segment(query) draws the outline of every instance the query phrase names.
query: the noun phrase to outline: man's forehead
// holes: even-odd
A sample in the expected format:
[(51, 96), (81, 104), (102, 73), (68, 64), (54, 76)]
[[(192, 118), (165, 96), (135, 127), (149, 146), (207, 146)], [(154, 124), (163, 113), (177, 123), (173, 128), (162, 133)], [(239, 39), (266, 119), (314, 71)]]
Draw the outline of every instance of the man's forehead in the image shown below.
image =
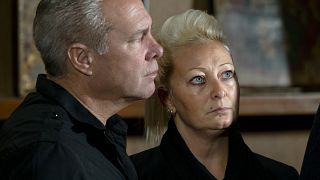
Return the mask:
[(103, 9), (106, 15), (111, 16), (123, 16), (134, 11), (141, 10), (145, 10), (144, 7), (143, 2), (142, 4), (141, 0), (104, 0), (103, 3)]
[[(133, 31), (147, 28), (151, 26), (152, 21), (150, 16), (146, 10), (145, 9), (141, 1), (139, 0), (118, 0), (121, 1), (127, 1), (122, 5), (118, 2), (109, 3), (104, 5), (105, 7), (104, 12), (107, 19), (113, 26), (116, 29), (127, 28), (132, 28)], [(117, 0), (110, 0), (113, 1), (119, 1)]]

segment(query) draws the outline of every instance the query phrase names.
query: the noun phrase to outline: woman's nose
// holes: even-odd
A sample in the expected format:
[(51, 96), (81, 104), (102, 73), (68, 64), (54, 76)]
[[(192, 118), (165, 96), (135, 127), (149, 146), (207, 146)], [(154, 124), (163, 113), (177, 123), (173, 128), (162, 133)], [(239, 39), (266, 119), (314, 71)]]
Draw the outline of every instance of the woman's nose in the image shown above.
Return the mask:
[(227, 94), (226, 90), (225, 89), (221, 83), (220, 82), (216, 82), (212, 84), (211, 93), (211, 97), (215, 99), (220, 98), (222, 98), (226, 96)]

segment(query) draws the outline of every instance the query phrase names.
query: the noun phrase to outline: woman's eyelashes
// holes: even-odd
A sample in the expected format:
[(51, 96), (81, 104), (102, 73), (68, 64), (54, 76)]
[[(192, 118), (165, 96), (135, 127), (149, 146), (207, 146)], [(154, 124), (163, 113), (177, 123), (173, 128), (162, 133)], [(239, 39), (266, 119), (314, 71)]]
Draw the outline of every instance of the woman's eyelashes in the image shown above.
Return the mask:
[[(202, 85), (206, 83), (206, 77), (203, 75), (196, 75), (194, 76), (190, 79), (190, 83), (193, 85)], [(233, 78), (234, 76), (234, 71), (232, 70), (226, 70), (221, 73), (220, 79), (223, 80), (228, 80)]]
[(222, 77), (221, 75), (222, 79), (227, 80), (233, 78), (234, 74), (233, 70), (229, 70), (222, 72)]
[(205, 82), (205, 77), (201, 75), (197, 75), (197, 76), (192, 77), (190, 81), (191, 84), (196, 85), (201, 85), (205, 83), (206, 81)]

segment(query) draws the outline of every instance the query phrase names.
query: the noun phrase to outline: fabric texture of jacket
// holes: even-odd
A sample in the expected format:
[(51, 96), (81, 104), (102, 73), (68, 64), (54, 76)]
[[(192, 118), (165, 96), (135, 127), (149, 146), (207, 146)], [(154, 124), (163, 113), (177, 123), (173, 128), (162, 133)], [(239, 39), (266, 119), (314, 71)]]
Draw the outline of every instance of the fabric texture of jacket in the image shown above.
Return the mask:
[(47, 79), (45, 75), (39, 75), (37, 81), (36, 87), (37, 91), (28, 95), (22, 103), (4, 124), (0, 131), (0, 179), (25, 180), (67, 180), (75, 179), (79, 180), (126, 179), (134, 180), (138, 178), (133, 165), (126, 153), (126, 139), (127, 125), (123, 122), (119, 116), (115, 115), (108, 119), (105, 126), (94, 116), (79, 102), (75, 98), (59, 85)]
[[(131, 158), (136, 168), (139, 179), (146, 180), (155, 180), (159, 179), (174, 180), (194, 180), (198, 179), (205, 180), (212, 180), (216, 179), (195, 157), (188, 148), (175, 126), (174, 121), (170, 119), (168, 129), (164, 135), (159, 146), (131, 156)], [(235, 130), (230, 130), (229, 137), (229, 156), (224, 180), (275, 180), (279, 179), (284, 180), (293, 180), (298, 179), (298, 173), (294, 168), (279, 162), (270, 159), (252, 152), (244, 142), (240, 134)]]
[(306, 149), (302, 166), (301, 170), (300, 179), (303, 180), (320, 180), (320, 106), (319, 106), (311, 129)]

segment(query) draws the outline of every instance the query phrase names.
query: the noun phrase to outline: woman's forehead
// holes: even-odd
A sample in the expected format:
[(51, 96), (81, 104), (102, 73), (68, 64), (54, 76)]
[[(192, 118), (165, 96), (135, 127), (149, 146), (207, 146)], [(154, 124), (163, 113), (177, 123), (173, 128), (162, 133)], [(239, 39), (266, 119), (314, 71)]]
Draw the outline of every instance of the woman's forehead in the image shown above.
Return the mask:
[(216, 66), (221, 64), (225, 64), (227, 63), (233, 65), (233, 64), (229, 50), (227, 49), (225, 45), (218, 41), (200, 41), (202, 42), (191, 43), (178, 47), (173, 53), (173, 63), (174, 67), (200, 66), (202, 65), (206, 66), (207, 65), (214, 65)]

